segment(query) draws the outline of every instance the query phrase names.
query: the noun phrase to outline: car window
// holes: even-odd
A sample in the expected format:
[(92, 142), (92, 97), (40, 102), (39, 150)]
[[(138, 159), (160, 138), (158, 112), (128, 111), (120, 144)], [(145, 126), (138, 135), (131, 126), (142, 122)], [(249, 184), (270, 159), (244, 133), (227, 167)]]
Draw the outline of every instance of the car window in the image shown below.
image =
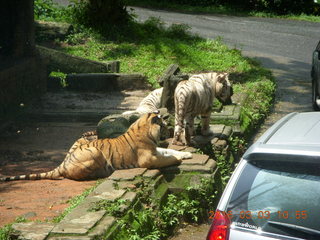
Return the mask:
[(320, 41), (319, 41), (316, 48), (317, 51), (320, 51)]
[(320, 202), (320, 170), (318, 165), (310, 164), (275, 162), (267, 162), (251, 163), (247, 164), (238, 180), (227, 207), (227, 212), (231, 218), (233, 226), (259, 231), (299, 237), (306, 237), (311, 234), (304, 231), (293, 230), (297, 228), (305, 230), (306, 228), (320, 232), (320, 210), (319, 206)]

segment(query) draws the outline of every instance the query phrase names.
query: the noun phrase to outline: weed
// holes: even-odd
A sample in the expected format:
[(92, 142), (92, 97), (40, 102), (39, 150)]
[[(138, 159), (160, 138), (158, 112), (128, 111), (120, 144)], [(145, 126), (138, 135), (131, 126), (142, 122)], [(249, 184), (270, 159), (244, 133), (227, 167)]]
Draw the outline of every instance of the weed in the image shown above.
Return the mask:
[(95, 203), (89, 210), (90, 211), (95, 211), (106, 210), (106, 212), (109, 216), (110, 215), (117, 217), (121, 217), (124, 213), (124, 209), (126, 205), (128, 205), (129, 202), (127, 200), (123, 199), (118, 199), (115, 201), (105, 200), (101, 200)]
[(66, 208), (63, 213), (53, 219), (52, 222), (57, 223), (59, 222), (69, 213), (76, 207), (101, 183), (104, 179), (101, 179), (97, 181), (94, 186), (91, 187), (86, 190), (81, 194), (77, 196), (76, 196), (71, 199), (67, 201), (69, 203), (69, 207)]
[(61, 87), (65, 88), (65, 87), (69, 86), (68, 85), (66, 81), (67, 74), (60, 72), (52, 72), (48, 75), (51, 77), (55, 77), (60, 79), (60, 83)]
[(27, 222), (27, 220), (26, 219), (22, 217), (18, 217), (13, 223), (8, 224), (1, 228), (0, 229), (0, 239), (3, 240), (11, 240), (10, 235), (11, 234), (13, 230), (12, 226), (14, 223), (18, 223)]

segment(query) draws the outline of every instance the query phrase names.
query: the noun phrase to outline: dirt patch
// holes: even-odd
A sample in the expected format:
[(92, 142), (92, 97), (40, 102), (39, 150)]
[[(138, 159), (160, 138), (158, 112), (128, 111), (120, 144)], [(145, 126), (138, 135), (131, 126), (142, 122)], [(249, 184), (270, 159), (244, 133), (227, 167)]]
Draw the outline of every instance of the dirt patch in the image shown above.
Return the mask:
[[(75, 123), (65, 127), (60, 126), (62, 123), (42, 123), (36, 122), (25, 125), (20, 122), (12, 125), (10, 130), (2, 134), (2, 140), (0, 143), (0, 176), (11, 176), (32, 173), (39, 173), (51, 170), (58, 166), (63, 160), (66, 152), (82, 131), (94, 128), (94, 126), (83, 126), (83, 124)], [(71, 198), (80, 194), (86, 189), (94, 185), (96, 181), (81, 181), (81, 182), (66, 179), (62, 180), (19, 181), (0, 182), (0, 227), (13, 221), (18, 217), (24, 217), (31, 220), (50, 220), (56, 216), (60, 215), (68, 205), (67, 201)]]
[[(100, 118), (101, 112), (121, 112), (124, 110), (131, 110), (135, 109), (143, 97), (147, 95), (149, 91), (133, 91), (127, 92), (98, 94), (88, 93), (70, 93), (66, 92), (54, 93), (47, 93), (37, 105), (32, 109), (32, 113), (36, 112), (39, 118), (31, 119), (25, 115), (14, 121), (7, 128), (0, 130), (0, 176), (8, 176), (24, 174), (45, 172), (53, 169), (59, 165), (63, 160), (67, 152), (72, 145), (84, 132), (94, 130)], [(66, 179), (60, 180), (18, 181), (0, 183), (0, 227), (15, 220), (17, 217), (22, 216), (31, 220), (49, 220), (60, 214), (68, 205), (67, 201), (71, 198), (80, 194), (86, 189), (94, 185), (96, 181), (74, 181)], [(91, 114), (90, 120), (82, 121), (74, 119), (79, 113)], [(72, 109), (65, 107), (65, 106), (73, 105)]]

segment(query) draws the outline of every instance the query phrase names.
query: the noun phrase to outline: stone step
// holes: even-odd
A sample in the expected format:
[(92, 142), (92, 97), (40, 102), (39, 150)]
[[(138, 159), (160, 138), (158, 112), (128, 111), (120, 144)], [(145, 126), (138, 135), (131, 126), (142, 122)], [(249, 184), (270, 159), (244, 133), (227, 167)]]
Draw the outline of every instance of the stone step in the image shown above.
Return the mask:
[(95, 92), (108, 91), (142, 89), (146, 89), (147, 87), (146, 77), (144, 75), (136, 73), (137, 74), (131, 74), (109, 73), (79, 73), (75, 74), (67, 74), (65, 81), (65, 87), (62, 86), (60, 77), (49, 77), (47, 86), (49, 90), (65, 89), (70, 90), (91, 91)]
[(120, 61), (100, 62), (91, 60), (76, 56), (71, 55), (54, 49), (41, 46), (36, 46), (39, 52), (41, 57), (45, 59), (48, 59), (49, 63), (48, 68), (49, 73), (53, 71), (59, 71), (65, 73), (88, 73), (92, 72), (96, 73), (119, 72), (120, 70)]

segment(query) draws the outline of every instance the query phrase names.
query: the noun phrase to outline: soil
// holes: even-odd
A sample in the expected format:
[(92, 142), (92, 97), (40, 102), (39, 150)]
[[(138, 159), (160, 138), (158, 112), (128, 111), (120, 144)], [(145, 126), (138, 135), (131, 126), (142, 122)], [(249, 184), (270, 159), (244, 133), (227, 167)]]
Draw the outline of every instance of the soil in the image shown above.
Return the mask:
[[(47, 93), (36, 106), (32, 106), (26, 112), (26, 114), (21, 116), (0, 129), (0, 177), (24, 174), (45, 172), (53, 169), (59, 165), (63, 160), (67, 152), (76, 139), (80, 137), (83, 132), (94, 130), (101, 116), (101, 109), (97, 109), (103, 102), (104, 112), (112, 112), (135, 109), (138, 104), (147, 93), (142, 91), (125, 92), (104, 94), (96, 100), (90, 97), (91, 93), (72, 93), (57, 94)], [(0, 227), (12, 222), (18, 217), (23, 217), (30, 220), (50, 220), (61, 214), (68, 205), (68, 200), (80, 194), (86, 189), (94, 185), (96, 181), (76, 181), (64, 179), (62, 180), (49, 180), (0, 182)], [(65, 106), (74, 102), (75, 103), (81, 102), (80, 106), (74, 104), (72, 109), (68, 111)], [(78, 113), (82, 116), (88, 113), (91, 118), (76, 118)], [(94, 115), (95, 109), (100, 114)]]

